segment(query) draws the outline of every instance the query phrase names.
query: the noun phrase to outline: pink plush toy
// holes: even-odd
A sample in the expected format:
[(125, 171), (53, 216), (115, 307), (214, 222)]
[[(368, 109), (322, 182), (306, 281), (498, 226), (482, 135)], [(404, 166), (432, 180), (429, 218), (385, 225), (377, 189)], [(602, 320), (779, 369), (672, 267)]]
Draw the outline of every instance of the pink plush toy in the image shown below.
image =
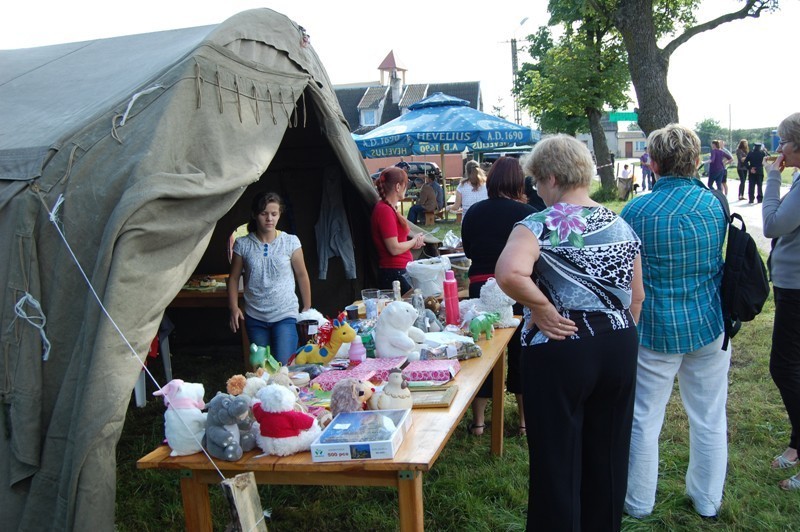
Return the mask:
[(173, 379), (159, 390), (153, 392), (153, 396), (162, 396), (167, 410), (164, 415), (165, 421), (165, 434), (168, 444), (172, 450), (170, 456), (178, 456), (194, 454), (202, 450), (201, 442), (205, 433), (206, 419), (207, 414), (200, 411), (206, 407), (203, 400), (204, 394), (204, 386), (199, 383), (186, 383), (180, 379)]

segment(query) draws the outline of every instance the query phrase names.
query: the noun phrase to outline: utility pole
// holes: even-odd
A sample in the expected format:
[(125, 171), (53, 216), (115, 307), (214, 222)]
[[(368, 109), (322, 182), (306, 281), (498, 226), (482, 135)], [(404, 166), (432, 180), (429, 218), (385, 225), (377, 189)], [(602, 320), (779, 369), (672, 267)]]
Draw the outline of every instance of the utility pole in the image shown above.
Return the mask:
[(521, 124), (521, 118), (519, 100), (518, 95), (514, 92), (518, 70), (518, 65), (517, 42), (516, 38), (512, 38), (510, 42), (511, 46), (512, 74), (512, 92), (514, 104), (514, 119), (516, 124)]

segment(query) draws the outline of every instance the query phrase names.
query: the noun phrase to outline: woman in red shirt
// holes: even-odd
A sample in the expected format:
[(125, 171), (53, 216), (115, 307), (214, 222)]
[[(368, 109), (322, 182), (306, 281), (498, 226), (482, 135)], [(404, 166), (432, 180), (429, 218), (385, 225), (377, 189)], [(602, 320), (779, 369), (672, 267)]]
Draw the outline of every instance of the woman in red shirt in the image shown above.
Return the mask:
[(372, 239), (378, 253), (379, 265), (378, 289), (391, 289), (393, 280), (400, 280), (402, 293), (406, 293), (412, 288), (406, 273), (406, 266), (412, 259), (411, 250), (421, 248), (424, 244), (424, 236), (421, 232), (409, 240), (409, 227), (405, 219), (396, 212), (395, 205), (404, 198), (408, 183), (407, 173), (402, 168), (390, 167), (382, 171), (376, 182), (376, 187), (381, 199), (374, 207), (371, 219)]

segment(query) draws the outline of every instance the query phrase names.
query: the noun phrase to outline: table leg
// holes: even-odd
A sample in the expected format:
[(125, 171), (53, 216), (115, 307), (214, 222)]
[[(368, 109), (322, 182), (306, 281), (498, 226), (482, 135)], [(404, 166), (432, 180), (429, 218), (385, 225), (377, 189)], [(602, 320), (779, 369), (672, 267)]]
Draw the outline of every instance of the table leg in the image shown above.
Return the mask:
[(212, 526), (210, 502), (208, 489), (208, 485), (200, 482), (194, 474), (187, 471), (181, 479), (181, 489), (183, 505), (184, 509), (186, 530), (189, 532), (212, 532)]
[(245, 328), (243, 323), (240, 323), (241, 336), (244, 364), (248, 371), (252, 371), (252, 367), (250, 361), (250, 344), (248, 336)]
[(401, 532), (420, 532), (424, 531), (424, 513), (422, 483), (422, 473), (418, 471), (404, 471), (399, 473), (398, 484), (399, 518)]
[(498, 456), (502, 456), (503, 452), (504, 434), (504, 391), (505, 369), (505, 348), (502, 354), (498, 358), (493, 368), (492, 397), (492, 425), (491, 452)]

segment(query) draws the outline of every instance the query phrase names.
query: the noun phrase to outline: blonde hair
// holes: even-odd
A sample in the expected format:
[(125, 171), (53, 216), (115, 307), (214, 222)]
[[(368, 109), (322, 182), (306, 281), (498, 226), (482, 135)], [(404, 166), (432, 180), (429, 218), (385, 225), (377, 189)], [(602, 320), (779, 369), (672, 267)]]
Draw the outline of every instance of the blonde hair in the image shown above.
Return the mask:
[(465, 170), (465, 174), (460, 183), (469, 182), (475, 191), (488, 180), (485, 173), (478, 162), (474, 160), (471, 160), (466, 163)]
[(784, 119), (778, 126), (778, 133), (781, 139), (789, 141), (793, 143), (795, 153), (800, 149), (800, 113), (793, 113)]
[(698, 136), (690, 129), (684, 126), (673, 123), (650, 133), (647, 141), (648, 149), (652, 159), (656, 162), (660, 176), (692, 177), (696, 175), (700, 154), (701, 145)]
[(532, 176), (538, 180), (553, 176), (558, 186), (563, 189), (571, 189), (589, 186), (595, 171), (595, 167), (590, 151), (584, 143), (569, 135), (559, 134), (542, 139), (522, 161), (523, 168), (526, 174)]

